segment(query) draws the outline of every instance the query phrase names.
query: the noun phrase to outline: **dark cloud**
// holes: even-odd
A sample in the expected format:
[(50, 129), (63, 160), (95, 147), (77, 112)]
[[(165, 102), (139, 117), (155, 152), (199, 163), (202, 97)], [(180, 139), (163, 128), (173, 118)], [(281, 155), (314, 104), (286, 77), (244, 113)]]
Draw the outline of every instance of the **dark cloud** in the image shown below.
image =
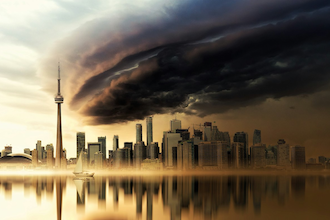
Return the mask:
[[(137, 26), (135, 34), (118, 37), (120, 45), (114, 45), (113, 41), (99, 47), (81, 61), (82, 65), (91, 68), (99, 62), (106, 62), (110, 57), (122, 53), (122, 57), (117, 59), (110, 69), (88, 79), (71, 101), (71, 105), (82, 104), (82, 114), (92, 117), (90, 123), (99, 124), (115, 123), (141, 119), (148, 115), (179, 112), (203, 116), (261, 103), (268, 98), (278, 99), (282, 97), (309, 94), (322, 89), (329, 81), (329, 58), (328, 53), (330, 46), (330, 9), (324, 8), (329, 1), (297, 1), (282, 5), (277, 1), (254, 2), (237, 6), (233, 3), (217, 4), (213, 1), (194, 1), (187, 4), (188, 8), (173, 7), (165, 9), (171, 18), (159, 23), (146, 24)], [(198, 40), (215, 37), (217, 33), (224, 36), (216, 40), (192, 44)], [(93, 99), (84, 104), (81, 100), (98, 92)], [(140, 63), (137, 68), (131, 69), (136, 63)], [(227, 12), (243, 12), (234, 15)], [(126, 53), (119, 52), (122, 48)]]

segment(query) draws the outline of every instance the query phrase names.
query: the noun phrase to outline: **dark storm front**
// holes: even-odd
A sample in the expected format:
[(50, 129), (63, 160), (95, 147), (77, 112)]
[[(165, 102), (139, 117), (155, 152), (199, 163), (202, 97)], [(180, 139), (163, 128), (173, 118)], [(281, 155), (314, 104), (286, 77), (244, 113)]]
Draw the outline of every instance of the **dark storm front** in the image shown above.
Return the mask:
[[(94, 216), (100, 214), (100, 219), (128, 209), (134, 215), (130, 217), (124, 215), (123, 219), (192, 219), (216, 219), (221, 217), (250, 218), (263, 218), (267, 216), (269, 211), (291, 209), (291, 215), (298, 217), (302, 215), (304, 219), (315, 217), (326, 217), (330, 212), (326, 209), (327, 201), (320, 198), (330, 198), (330, 176), (277, 176), (187, 176), (125, 177), (97, 177), (86, 180), (73, 179), (69, 177), (0, 177), (1, 191), (5, 192), (0, 198), (5, 196), (6, 202), (11, 202), (12, 196), (19, 185), (24, 186), (24, 196), (36, 198), (31, 200), (39, 205), (45, 203), (49, 200), (53, 200), (53, 205), (56, 210), (52, 219), (68, 219), (72, 214), (77, 215), (82, 212), (88, 219), (99, 219)], [(267, 218), (285, 217), (286, 211), (281, 214), (274, 215)], [(71, 196), (77, 199), (71, 198), (71, 202), (65, 198)], [(76, 209), (67, 207), (76, 206)]]

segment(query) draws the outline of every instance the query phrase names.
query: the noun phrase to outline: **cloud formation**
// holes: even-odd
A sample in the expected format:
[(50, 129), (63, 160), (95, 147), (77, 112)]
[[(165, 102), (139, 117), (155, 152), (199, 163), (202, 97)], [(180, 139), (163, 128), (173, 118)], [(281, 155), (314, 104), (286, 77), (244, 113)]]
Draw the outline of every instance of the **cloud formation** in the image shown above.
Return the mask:
[(306, 0), (292, 2), (282, 1), (237, 1), (233, 2), (205, 1), (196, 0), (160, 7), (155, 14), (134, 13), (126, 15), (125, 19), (114, 20), (115, 25), (106, 25), (111, 21), (108, 17), (90, 22), (76, 31), (73, 38), (64, 40), (61, 44), (67, 46), (80, 34), (81, 40), (74, 43), (65, 58), (65, 62), (72, 68), (72, 75), (68, 78), (70, 86), (75, 82), (70, 104), (73, 109), (79, 109), (82, 114), (89, 117), (89, 124), (110, 124), (138, 120), (150, 115), (179, 112), (201, 116), (225, 112), (229, 110), (262, 103), (268, 98), (278, 99), (282, 97), (310, 94), (320, 90), (329, 83), (329, 57), (327, 52), (330, 48), (330, 17), (329, 2), (321, 0), (312, 1)]

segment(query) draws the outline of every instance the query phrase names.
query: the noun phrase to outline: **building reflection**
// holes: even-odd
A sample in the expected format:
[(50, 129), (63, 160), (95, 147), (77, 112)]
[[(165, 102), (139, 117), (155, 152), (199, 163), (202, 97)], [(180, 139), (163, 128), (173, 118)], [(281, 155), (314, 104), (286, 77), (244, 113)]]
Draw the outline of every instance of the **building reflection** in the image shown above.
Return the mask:
[[(132, 199), (129, 201), (134, 203), (136, 212), (136, 218), (141, 219), (142, 217), (148, 220), (155, 219), (169, 210), (169, 219), (181, 219), (183, 213), (190, 213), (203, 219), (213, 219), (223, 212), (228, 213), (232, 206), (235, 212), (244, 213), (251, 206), (255, 215), (259, 215), (263, 207), (263, 201), (271, 199), (276, 201), (279, 205), (284, 206), (288, 202), (290, 197), (297, 199), (304, 199), (306, 189), (330, 189), (330, 177), (325, 175), (319, 176), (315, 175), (311, 176), (275, 176), (247, 176), (232, 175), (226, 176), (186, 176), (161, 176), (151, 177), (145, 176), (123, 177), (108, 177), (104, 176), (87, 179), (76, 179), (70, 176), (64, 176), (52, 177), (48, 176), (26, 177), (0, 177), (0, 188), (4, 195), (6, 200), (12, 200), (12, 193), (19, 184), (23, 188), (25, 197), (35, 197), (37, 205), (42, 203), (42, 199), (52, 200), (55, 192), (56, 200), (57, 219), (61, 219), (63, 212), (63, 196), (67, 186), (67, 182), (74, 182), (76, 199), (77, 213), (84, 213), (88, 205), (96, 200), (89, 200), (90, 196), (97, 200), (99, 210), (106, 210), (110, 207), (106, 205), (108, 200), (114, 204), (114, 209), (118, 210), (121, 205), (125, 204), (124, 198), (119, 198), (123, 195)], [(158, 201), (162, 202), (164, 213), (155, 213), (154, 208), (155, 204), (159, 205)]]

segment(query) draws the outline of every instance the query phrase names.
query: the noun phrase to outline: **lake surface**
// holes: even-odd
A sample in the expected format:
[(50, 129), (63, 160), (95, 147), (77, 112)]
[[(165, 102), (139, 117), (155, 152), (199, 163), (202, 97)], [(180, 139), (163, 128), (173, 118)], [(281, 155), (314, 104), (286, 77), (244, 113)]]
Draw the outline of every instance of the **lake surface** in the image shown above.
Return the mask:
[(328, 219), (330, 215), (330, 175), (243, 175), (173, 176), (169, 175), (165, 176), (96, 176), (90, 179), (75, 179), (72, 175), (64, 176), (0, 176), (0, 195), (1, 219), (61, 219), (65, 220), (82, 219), (95, 219), (99, 220), (118, 219), (262, 219)]

